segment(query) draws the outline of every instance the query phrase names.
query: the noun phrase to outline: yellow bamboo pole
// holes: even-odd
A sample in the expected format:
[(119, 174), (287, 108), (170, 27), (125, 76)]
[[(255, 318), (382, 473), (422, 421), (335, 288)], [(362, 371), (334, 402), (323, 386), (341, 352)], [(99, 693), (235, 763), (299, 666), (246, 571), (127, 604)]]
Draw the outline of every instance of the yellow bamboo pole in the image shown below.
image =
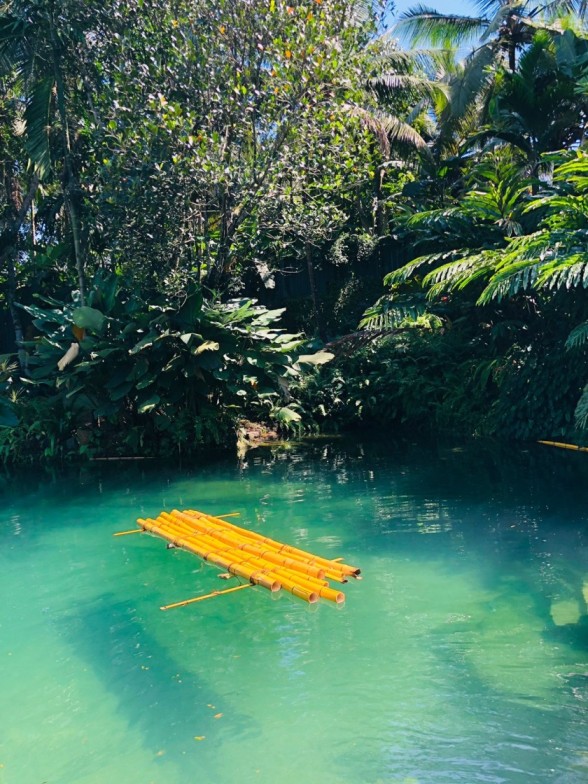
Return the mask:
[(135, 529), (119, 532), (114, 533), (113, 536), (116, 537), (120, 536), (133, 534), (144, 533), (144, 530), (141, 528), (137, 528), (139, 529)]
[(223, 567), (232, 574), (245, 578), (256, 584), (261, 585), (272, 592), (280, 590), (281, 585), (275, 576), (255, 568), (243, 565), (210, 549), (187, 540), (177, 532), (161, 526), (153, 519), (141, 519), (140, 524), (150, 531), (170, 541), (177, 546), (186, 549), (204, 559)]
[(216, 519), (212, 516), (195, 510), (186, 510), (183, 514), (204, 518), (222, 527), (231, 529), (240, 533), (244, 536), (264, 542), (267, 546), (275, 548), (278, 552), (286, 552), (293, 557), (297, 557), (301, 560), (317, 563), (324, 564), (326, 568), (336, 571), (346, 572), (350, 574), (359, 573), (359, 569), (338, 562), (343, 559), (329, 560), (300, 549), (282, 543), (252, 531), (240, 527), (220, 519)]
[(577, 445), (545, 440), (537, 440), (540, 444), (553, 446), (559, 448), (571, 450), (575, 451), (588, 452), (588, 447), (582, 447)]
[(324, 569), (288, 557), (268, 548), (265, 544), (246, 538), (233, 531), (214, 525), (207, 521), (203, 523), (198, 519), (189, 516), (174, 509), (171, 513), (162, 512), (160, 516), (166, 519), (172, 519), (178, 521), (183, 526), (194, 529), (201, 533), (206, 534), (224, 543), (229, 547), (242, 550), (248, 552), (272, 563), (320, 580), (327, 587), (329, 583), (324, 580), (325, 574)]
[[(316, 588), (298, 581), (298, 576), (286, 570), (282, 570), (252, 555), (228, 550), (215, 550), (221, 543), (203, 534), (197, 538), (175, 525), (173, 519), (154, 520), (148, 519), (139, 519), (139, 524), (180, 546), (191, 551), (210, 562), (223, 567), (233, 574), (244, 577), (255, 583), (274, 591), (280, 587), (310, 603), (319, 601), (319, 595)], [(327, 587), (322, 585), (317, 587), (323, 588)], [(163, 513), (169, 518), (168, 513)]]
[(246, 583), (237, 586), (222, 590), (217, 590), (205, 595), (162, 606), (161, 605), (160, 610), (164, 611), (175, 608), (184, 606), (217, 596), (234, 592), (246, 588), (254, 587), (252, 583)]
[(332, 560), (325, 559), (294, 547), (286, 545), (246, 529), (241, 528), (230, 523), (194, 510), (186, 510), (183, 514), (194, 517), (207, 519), (221, 527), (227, 528), (236, 531), (246, 537), (264, 542), (265, 544), (278, 552), (288, 553), (289, 557), (297, 557), (300, 559), (316, 565), (320, 565), (333, 573), (339, 573), (347, 575), (356, 576), (360, 574), (360, 569)]
[[(173, 513), (162, 513), (161, 516), (167, 524), (169, 532), (178, 532), (189, 541), (195, 542), (201, 546), (214, 548), (206, 556), (207, 560), (214, 561), (214, 557), (219, 555), (223, 559), (234, 559), (242, 564), (256, 566), (261, 570), (271, 572), (286, 588), (286, 583), (296, 585), (311, 592), (315, 592), (327, 599), (341, 604), (344, 600), (344, 594), (331, 589), (327, 581), (293, 571), (287, 567), (269, 562), (259, 554), (237, 549), (206, 533), (200, 533), (193, 537), (188, 525), (182, 521), (175, 509)], [(217, 552), (216, 548), (220, 548)]]
[[(305, 557), (292, 554), (290, 549), (280, 543), (236, 526), (223, 526), (221, 521), (211, 522), (215, 519), (197, 512), (193, 514), (172, 509), (171, 513), (162, 513), (165, 517), (169, 515), (201, 530), (215, 531), (211, 535), (223, 539), (223, 536), (238, 537), (240, 541), (249, 542), (255, 547), (263, 558), (274, 563), (279, 563), (289, 568), (320, 579), (326, 577), (344, 583), (348, 582), (347, 575), (340, 571), (336, 571), (339, 565), (328, 561), (329, 569), (321, 565), (313, 564), (314, 556), (300, 551)], [(274, 555), (268, 555), (268, 551), (274, 553)], [(324, 586), (328, 587), (328, 583), (324, 581)], [(243, 549), (251, 549), (239, 546)]]

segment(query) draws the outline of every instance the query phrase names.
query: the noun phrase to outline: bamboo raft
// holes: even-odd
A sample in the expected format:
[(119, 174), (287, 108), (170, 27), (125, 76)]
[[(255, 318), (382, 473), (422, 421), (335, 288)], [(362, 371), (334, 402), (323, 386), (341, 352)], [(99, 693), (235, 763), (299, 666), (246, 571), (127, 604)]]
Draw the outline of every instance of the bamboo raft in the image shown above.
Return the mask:
[(227, 571), (228, 575), (247, 580), (244, 584), (161, 607), (165, 610), (185, 605), (252, 586), (258, 585), (274, 593), (282, 589), (313, 605), (322, 598), (340, 605), (345, 601), (344, 593), (331, 587), (329, 580), (345, 584), (351, 576), (360, 580), (360, 569), (343, 563), (341, 559), (329, 560), (276, 541), (228, 522), (222, 518), (236, 515), (213, 516), (195, 510), (160, 512), (157, 518), (141, 518), (137, 520), (139, 528), (114, 534), (118, 536), (134, 533), (148, 532), (166, 540), (173, 546), (187, 550), (206, 561)]

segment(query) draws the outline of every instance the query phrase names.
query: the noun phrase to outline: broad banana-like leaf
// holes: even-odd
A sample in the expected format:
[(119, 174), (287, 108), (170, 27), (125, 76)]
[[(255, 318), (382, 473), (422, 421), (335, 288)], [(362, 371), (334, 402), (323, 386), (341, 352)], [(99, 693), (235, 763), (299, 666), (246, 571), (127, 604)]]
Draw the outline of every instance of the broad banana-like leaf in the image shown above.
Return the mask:
[(325, 364), (331, 361), (335, 356), (333, 353), (325, 351), (319, 351), (314, 354), (310, 355), (300, 355), (297, 360), (298, 363), (313, 365), (317, 366)]
[(83, 329), (89, 329), (93, 332), (100, 333), (104, 325), (105, 317), (103, 313), (97, 309), (87, 306), (83, 306), (73, 310), (72, 317), (75, 325)]

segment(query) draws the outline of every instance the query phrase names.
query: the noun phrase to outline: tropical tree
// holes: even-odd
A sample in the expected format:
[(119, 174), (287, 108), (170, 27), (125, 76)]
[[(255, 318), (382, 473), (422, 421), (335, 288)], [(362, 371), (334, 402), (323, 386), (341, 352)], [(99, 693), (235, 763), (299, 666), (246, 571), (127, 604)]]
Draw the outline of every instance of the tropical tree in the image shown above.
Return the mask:
[[(104, 148), (98, 145), (95, 153), (100, 179), (98, 204), (105, 226), (110, 265), (127, 265), (127, 259), (140, 253), (145, 263), (136, 266), (150, 271), (153, 278), (199, 274), (212, 287), (222, 287), (239, 278), (239, 270), (251, 263), (237, 255), (244, 245), (240, 240), (270, 200), (287, 202), (293, 189), (300, 192), (311, 175), (305, 155), (313, 143), (313, 155), (329, 157), (327, 146), (335, 135), (340, 146), (353, 131), (341, 134), (340, 127), (354, 125), (346, 110), (357, 91), (365, 55), (364, 48), (375, 30), (376, 20), (371, 3), (367, 16), (359, 18), (351, 0), (328, 0), (298, 7), (277, 1), (190, 3), (169, 4), (151, 0), (149, 10), (161, 5), (160, 14), (146, 13), (136, 26), (104, 45), (108, 59), (128, 65), (113, 72), (99, 104), (107, 129)], [(366, 165), (361, 148), (355, 151), (359, 171)], [(159, 264), (153, 265), (153, 245), (160, 256)], [(119, 4), (123, 15), (127, 4)]]
[(585, 12), (584, 4), (555, 0), (551, 2), (539, 2), (512, 0), (479, 0), (477, 5), (481, 15), (473, 16), (443, 14), (425, 6), (415, 7), (402, 14), (395, 28), (398, 33), (407, 35), (413, 45), (426, 42), (453, 52), (473, 43), (473, 48), (460, 65), (449, 68), (447, 76), (450, 87), (450, 102), (441, 120), (446, 127), (444, 137), (457, 133), (464, 137), (462, 126), (465, 120), (465, 133), (471, 130), (485, 105), (485, 100), (495, 81), (497, 71), (504, 67), (514, 74), (517, 69), (517, 57), (530, 45), (539, 30), (557, 38), (570, 23), (567, 17), (563, 23), (561, 19), (576, 11), (583, 16)]
[(83, 220), (83, 193), (81, 182), (82, 158), (79, 154), (77, 122), (81, 101), (89, 100), (88, 89), (90, 82), (97, 79), (89, 49), (104, 16), (98, 9), (67, 1), (58, 3), (53, 0), (12, 0), (3, 5), (0, 15), (0, 63), (5, 84), (9, 84), (16, 101), (13, 122), (20, 122), (24, 141), (24, 152), (31, 161), (34, 173), (29, 188), (34, 193), (37, 183), (58, 183), (62, 204), (66, 214), (78, 287), (83, 302), (85, 295), (85, 256)]
[(567, 30), (560, 36), (554, 38), (545, 31), (539, 31), (522, 54), (516, 73), (500, 67), (497, 71), (495, 82), (488, 97), (485, 112), (486, 126), (467, 141), (468, 146), (479, 145), (489, 140), (513, 145), (524, 153), (532, 172), (536, 174), (542, 153), (562, 149), (568, 149), (582, 142), (585, 135), (588, 106), (585, 96), (579, 88), (586, 71), (586, 56), (588, 52), (588, 41)]

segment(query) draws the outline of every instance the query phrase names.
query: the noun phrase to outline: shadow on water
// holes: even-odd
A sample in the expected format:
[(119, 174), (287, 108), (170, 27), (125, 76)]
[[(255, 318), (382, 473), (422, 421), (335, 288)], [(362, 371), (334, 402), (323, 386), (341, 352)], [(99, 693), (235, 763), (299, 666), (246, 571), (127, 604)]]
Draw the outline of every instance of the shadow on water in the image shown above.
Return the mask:
[[(118, 711), (128, 723), (129, 728), (140, 732), (143, 738), (142, 745), (153, 754), (154, 761), (163, 765), (171, 763), (177, 768), (184, 782), (198, 772), (198, 779), (205, 781), (222, 781), (220, 766), (222, 742), (219, 723), (215, 721), (209, 706), (212, 701), (219, 711), (223, 711), (223, 698), (193, 672), (182, 667), (157, 640), (148, 634), (135, 608), (129, 603), (117, 600), (110, 594), (106, 593), (99, 596), (87, 609), (65, 617), (62, 631), (75, 654), (86, 661), (107, 691), (113, 693), (118, 701)], [(232, 726), (238, 729), (249, 724), (249, 720), (233, 713)], [(206, 743), (194, 743), (198, 733), (206, 736)]]

